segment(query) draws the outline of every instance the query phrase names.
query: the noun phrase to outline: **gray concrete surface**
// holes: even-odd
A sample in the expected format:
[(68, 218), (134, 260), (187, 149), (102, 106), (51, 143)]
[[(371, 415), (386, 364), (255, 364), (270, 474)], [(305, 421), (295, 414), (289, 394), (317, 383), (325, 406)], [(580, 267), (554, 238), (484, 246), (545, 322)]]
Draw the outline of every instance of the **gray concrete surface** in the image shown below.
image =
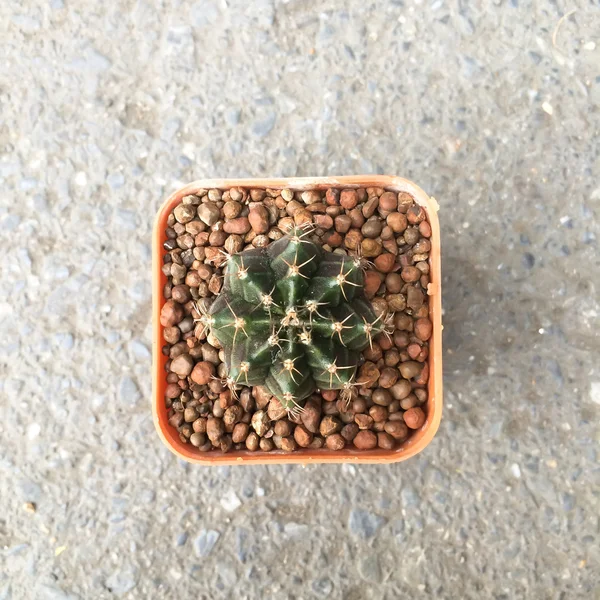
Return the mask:
[[(600, 408), (598, 262), (600, 46), (598, 1), (491, 1), (234, 0), (174, 1), (4, 0), (0, 5), (0, 240), (1, 246), (0, 599), (163, 598), (391, 599), (418, 598), (568, 599), (600, 597), (598, 427)], [(445, 331), (445, 414), (438, 436), (426, 451), (406, 464), (382, 467), (272, 467), (204, 469), (177, 462), (154, 434), (150, 411), (150, 235), (154, 212), (164, 196), (186, 181), (213, 176), (357, 174), (363, 172), (398, 174), (413, 179), (439, 200), (443, 227)]]

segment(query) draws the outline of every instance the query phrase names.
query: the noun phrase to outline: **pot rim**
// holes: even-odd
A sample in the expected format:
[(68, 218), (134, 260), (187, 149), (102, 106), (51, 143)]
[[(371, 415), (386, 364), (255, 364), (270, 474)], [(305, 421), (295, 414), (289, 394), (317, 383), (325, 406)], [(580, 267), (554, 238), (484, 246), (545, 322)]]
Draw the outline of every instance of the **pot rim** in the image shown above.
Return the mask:
[[(438, 430), (442, 414), (442, 335), (441, 312), (441, 265), (440, 236), (437, 201), (412, 182), (401, 177), (378, 175), (361, 175), (357, 176), (282, 178), (202, 179), (194, 181), (172, 193), (163, 203), (157, 212), (153, 228), (152, 265), (153, 376), (152, 410), (155, 427), (164, 444), (179, 458), (195, 464), (210, 465), (302, 464), (333, 463), (385, 464), (403, 461), (421, 452), (431, 441)], [(360, 450), (349, 448), (340, 451), (301, 449), (291, 453), (278, 450), (269, 452), (233, 451), (226, 453), (215, 451), (203, 454), (189, 444), (182, 443), (169, 423), (164, 398), (166, 383), (164, 365), (167, 359), (161, 352), (163, 327), (160, 323), (160, 311), (164, 302), (162, 291), (166, 278), (161, 269), (167, 216), (185, 195), (189, 195), (200, 189), (228, 189), (233, 187), (305, 190), (309, 189), (378, 187), (397, 192), (408, 192), (426, 212), (431, 227), (430, 278), (428, 289), (430, 318), (434, 327), (430, 342), (427, 417), (421, 428), (412, 432), (409, 438), (394, 450)]]

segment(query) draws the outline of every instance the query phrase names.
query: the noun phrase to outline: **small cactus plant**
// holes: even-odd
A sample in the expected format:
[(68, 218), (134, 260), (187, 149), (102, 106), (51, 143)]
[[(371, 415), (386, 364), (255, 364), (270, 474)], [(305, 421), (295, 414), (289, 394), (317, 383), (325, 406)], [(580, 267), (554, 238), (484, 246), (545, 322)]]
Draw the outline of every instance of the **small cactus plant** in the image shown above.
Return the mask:
[(339, 389), (348, 397), (353, 388), (359, 354), (383, 328), (364, 295), (364, 280), (360, 259), (325, 251), (308, 239), (310, 230), (297, 228), (266, 248), (251, 249), (227, 257), (227, 266), (222, 291), (209, 309), (199, 319), (223, 347), (228, 371), (227, 384), (233, 392), (240, 385), (265, 385), (291, 415), (297, 415), (302, 409), (303, 401), (317, 389)]

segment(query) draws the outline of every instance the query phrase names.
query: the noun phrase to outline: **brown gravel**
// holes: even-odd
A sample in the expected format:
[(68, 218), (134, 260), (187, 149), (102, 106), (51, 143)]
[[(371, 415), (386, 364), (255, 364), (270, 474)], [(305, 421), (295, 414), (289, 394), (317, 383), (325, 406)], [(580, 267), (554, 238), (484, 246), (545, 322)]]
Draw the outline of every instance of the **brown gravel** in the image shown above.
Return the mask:
[[(303, 192), (234, 188), (227, 190), (209, 189), (185, 197), (169, 217), (164, 246), (165, 301), (160, 314), (164, 342), (163, 351), (167, 358), (165, 399), (170, 425), (178, 430), (180, 439), (202, 452), (239, 450), (292, 452), (303, 448), (333, 451), (345, 448), (394, 450), (426, 421), (429, 344), (434, 328), (428, 314), (429, 263), (431, 228), (423, 208), (414, 204), (411, 195), (376, 188), (309, 190)], [(388, 337), (381, 333), (365, 352), (358, 368), (356, 395), (349, 405), (339, 400), (337, 392), (325, 390), (310, 397), (299, 419), (291, 419), (276, 399), (260, 386), (238, 389), (239, 398), (233, 398), (223, 383), (226, 372), (216, 340), (193, 321), (199, 317), (193, 303), (208, 301), (220, 292), (223, 279), (223, 250), (232, 255), (248, 247), (263, 247), (282, 237), (291, 225), (314, 222), (313, 240), (321, 243), (328, 250), (362, 256), (368, 266), (365, 275), (365, 293), (383, 319), (389, 313), (393, 330)]]
[(355, 190), (343, 190), (340, 195), (340, 203), (343, 208), (347, 210), (350, 210), (356, 207), (358, 200), (357, 194)]
[(362, 430), (354, 437), (353, 442), (354, 446), (360, 450), (367, 450), (375, 448), (377, 445), (377, 437), (375, 433), (369, 430)]
[(203, 361), (196, 364), (193, 369), (190, 377), (193, 382), (199, 385), (203, 385), (208, 384), (211, 379), (215, 373), (215, 366), (208, 362)]
[(173, 300), (167, 300), (161, 310), (161, 315), (160, 322), (163, 327), (170, 327), (178, 324), (183, 319), (184, 313), (183, 307), (178, 303)]
[(258, 205), (251, 208), (248, 218), (251, 227), (256, 233), (261, 234), (266, 233), (269, 229), (269, 213), (267, 209), (262, 205)]
[(342, 427), (342, 423), (336, 417), (332, 416), (327, 416), (322, 419), (319, 430), (320, 434), (325, 437), (331, 435), (340, 431)]
[(346, 441), (343, 436), (338, 433), (334, 433), (326, 438), (326, 445), (328, 449), (333, 450), (340, 450), (345, 447)]
[(309, 447), (313, 439), (313, 434), (303, 425), (297, 425), (294, 430), (294, 438), (299, 446), (305, 448)]
[(404, 420), (407, 426), (412, 429), (417, 429), (421, 427), (424, 423), (426, 418), (423, 410), (419, 407), (415, 407), (407, 410), (404, 415)]

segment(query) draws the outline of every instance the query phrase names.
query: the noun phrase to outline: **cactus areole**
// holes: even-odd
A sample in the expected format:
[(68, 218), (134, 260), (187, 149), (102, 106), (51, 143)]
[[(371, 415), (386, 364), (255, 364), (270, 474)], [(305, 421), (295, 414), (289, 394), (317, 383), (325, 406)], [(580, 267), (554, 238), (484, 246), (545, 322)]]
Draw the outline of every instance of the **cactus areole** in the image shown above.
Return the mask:
[(359, 258), (324, 251), (308, 239), (310, 231), (297, 228), (266, 248), (251, 249), (228, 257), (223, 289), (209, 309), (199, 319), (223, 347), (228, 371), (227, 384), (234, 392), (237, 386), (265, 385), (291, 415), (295, 415), (302, 410), (303, 402), (316, 390), (340, 389), (348, 396), (355, 382), (356, 371), (360, 353), (383, 328), (364, 294), (364, 279)]

